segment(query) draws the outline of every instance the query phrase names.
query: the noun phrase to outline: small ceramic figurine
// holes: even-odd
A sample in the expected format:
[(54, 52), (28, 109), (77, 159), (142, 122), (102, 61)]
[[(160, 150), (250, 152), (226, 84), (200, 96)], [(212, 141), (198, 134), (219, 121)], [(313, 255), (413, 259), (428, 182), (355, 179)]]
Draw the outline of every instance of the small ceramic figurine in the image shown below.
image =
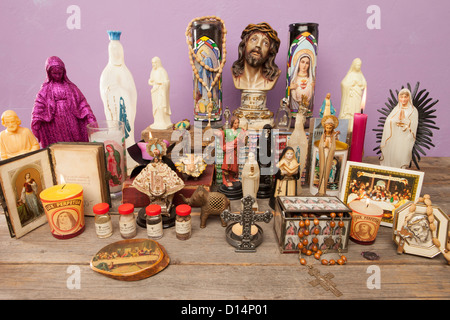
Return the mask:
[(361, 70), (361, 65), (362, 63), (360, 58), (354, 59), (348, 72), (344, 78), (341, 82), (341, 104), (339, 118), (342, 119), (349, 119), (349, 130), (352, 131), (353, 127), (353, 117), (355, 113), (360, 113), (362, 108), (364, 108), (365, 100), (365, 96), (367, 88), (367, 83), (365, 78)]
[(326, 97), (324, 100), (320, 109), (320, 117), (323, 118), (324, 116), (331, 115), (335, 115), (335, 113), (336, 113), (331, 101), (331, 94), (329, 93), (327, 93)]
[(154, 57), (152, 60), (152, 69), (148, 83), (152, 87), (151, 91), (153, 110), (154, 123), (150, 127), (153, 129), (167, 129), (172, 126), (171, 117), (170, 119), (171, 113), (169, 98), (170, 82), (168, 75), (166, 71), (162, 66), (161, 61), (159, 57)]
[[(254, 153), (253, 152), (249, 152), (247, 160), (243, 168), (242, 173), (242, 179), (243, 193), (244, 197), (249, 195), (256, 199), (259, 187), (260, 181), (260, 173), (259, 166)], [(258, 205), (256, 200), (253, 205), (254, 210), (258, 210)]]
[(331, 168), (333, 164), (334, 155), (336, 150), (336, 136), (340, 133), (335, 130), (339, 124), (338, 119), (332, 115), (327, 116), (323, 117), (321, 122), (324, 130), (319, 143), (319, 166), (320, 170), (319, 177), (318, 191), (317, 195), (326, 195), (327, 187), (330, 175)]
[[(100, 77), (100, 90), (101, 98), (103, 103), (106, 120), (124, 121), (125, 129), (126, 147), (132, 147), (135, 143), (135, 139), (134, 135), (135, 129), (135, 122), (137, 103), (137, 91), (134, 79), (130, 71), (125, 64), (123, 47), (120, 41), (121, 31), (108, 31), (110, 41), (108, 45), (108, 50), (109, 60)], [(127, 154), (127, 168), (132, 169), (138, 164)]]
[(224, 123), (223, 128), (225, 129), (229, 129), (230, 127), (230, 122), (231, 114), (228, 105), (224, 111), (223, 116)]
[(297, 161), (295, 156), (295, 152), (293, 148), (288, 146), (281, 153), (279, 161), (276, 166), (279, 169), (275, 176), (276, 181), (275, 183), (273, 197), (270, 199), (269, 203), (272, 208), (274, 208), (275, 200), (277, 196), (297, 196), (297, 181), (299, 178), (299, 169), (300, 165)]
[(408, 168), (412, 159), (412, 151), (415, 143), (419, 117), (417, 109), (413, 106), (411, 92), (405, 88), (398, 93), (398, 104), (391, 112), (385, 121), (380, 149), (382, 154), (380, 164), (383, 166), (387, 166), (401, 168)]
[[(304, 128), (305, 116), (302, 112), (298, 112), (296, 118), (295, 122), (295, 126), (290, 138), (288, 141), (288, 146), (293, 147), (297, 161), (300, 165), (300, 177), (304, 169), (306, 164), (308, 151), (308, 140)], [(301, 187), (301, 179), (298, 179), (297, 188), (297, 193), (300, 193)]]
[(29, 128), (21, 127), (21, 120), (13, 110), (7, 110), (2, 113), (1, 119), (2, 125), (7, 129), (0, 132), (0, 149), (1, 155), (0, 159), (4, 160), (18, 155), (30, 152), (35, 150), (39, 150), (40, 146), (36, 138)]
[(223, 149), (224, 155), (222, 167), (222, 176), (223, 184), (228, 187), (233, 187), (234, 183), (238, 182), (239, 167), (238, 164), (238, 153), (239, 147), (244, 147), (245, 130), (239, 127), (239, 118), (233, 116), (230, 121), (231, 125), (231, 129), (224, 130), (223, 135)]
[(179, 158), (175, 165), (178, 171), (185, 175), (186, 179), (190, 177), (197, 178), (203, 173), (207, 166), (207, 165), (202, 156), (203, 155), (197, 155), (193, 153), (189, 153)]
[(276, 119), (276, 123), (275, 125), (277, 129), (285, 130), (289, 130), (291, 126), (291, 118), (292, 120), (291, 112), (288, 106), (288, 102), (289, 103), (287, 98), (283, 98), (280, 102), (280, 107), (277, 112)]
[(281, 71), (275, 63), (275, 58), (280, 45), (280, 41), (275, 30), (268, 24), (264, 22), (257, 24), (249, 24), (244, 30), (241, 35), (241, 40), (238, 51), (238, 59), (233, 63), (232, 72), (234, 84), (237, 89), (252, 89), (268, 91), (272, 89), (276, 83), (280, 75)]
[(77, 86), (68, 79), (65, 66), (62, 60), (59, 57), (53, 56), (47, 59), (45, 66), (47, 77), (36, 97), (31, 118), (31, 130), (40, 143), (42, 148), (46, 148), (50, 144), (58, 142), (88, 142), (89, 138), (86, 126), (92, 122), (96, 122), (96, 118), (93, 113), (90, 106), (82, 93)]

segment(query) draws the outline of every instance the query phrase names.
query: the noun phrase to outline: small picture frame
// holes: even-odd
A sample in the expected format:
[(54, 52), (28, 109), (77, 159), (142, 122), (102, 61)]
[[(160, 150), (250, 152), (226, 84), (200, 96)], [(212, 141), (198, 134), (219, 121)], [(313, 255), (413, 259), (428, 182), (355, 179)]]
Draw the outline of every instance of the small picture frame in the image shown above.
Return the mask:
[(11, 237), (19, 238), (46, 223), (47, 219), (42, 203), (39, 197), (40, 192), (56, 184), (52, 170), (49, 154), (46, 149), (42, 149), (27, 154), (23, 156), (14, 157), (0, 162), (0, 199), (6, 218)]
[[(427, 219), (426, 206), (420, 203), (416, 204), (416, 209), (412, 217), (409, 217), (410, 213), (409, 209), (413, 202), (409, 201), (398, 209), (396, 212), (393, 229), (393, 240), (398, 245), (402, 245), (404, 253), (433, 258), (441, 252), (439, 248), (435, 246), (432, 242), (433, 231), (429, 227), (429, 220)], [(434, 236), (438, 239), (441, 244), (446, 244), (449, 230), (449, 217), (438, 206), (432, 206), (433, 210), (434, 222), (436, 228)], [(406, 229), (408, 236), (403, 242), (399, 233), (402, 229)]]
[(79, 183), (83, 188), (84, 214), (93, 216), (93, 207), (96, 203), (103, 202), (111, 204), (110, 190), (108, 184), (105, 151), (102, 143), (59, 142), (51, 145), (47, 148), (35, 151), (22, 155), (0, 161), (0, 200), (6, 219), (11, 237), (19, 238), (48, 222), (39, 194), (44, 190), (55, 185), (63, 183)]
[(383, 219), (382, 217), (381, 226), (393, 227), (394, 216), (395, 210), (408, 201), (416, 201), (420, 196), (424, 176), (424, 172), (403, 169), (351, 161), (347, 161), (341, 188), (340, 198), (346, 205), (352, 201), (358, 199), (369, 199), (384, 210)]

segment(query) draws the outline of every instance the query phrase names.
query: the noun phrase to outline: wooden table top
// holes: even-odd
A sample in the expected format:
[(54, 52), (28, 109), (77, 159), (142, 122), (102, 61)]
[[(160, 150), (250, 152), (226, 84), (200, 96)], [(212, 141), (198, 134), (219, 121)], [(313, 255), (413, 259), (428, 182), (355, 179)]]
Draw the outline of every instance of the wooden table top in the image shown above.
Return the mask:
[[(118, 229), (118, 216), (113, 216), (114, 235), (103, 240), (96, 237), (93, 217), (86, 217), (86, 229), (80, 236), (66, 240), (58, 240), (51, 235), (48, 223), (19, 239), (10, 238), (4, 215), (0, 215), (0, 239), (1, 243), (0, 274), (0, 299), (118, 299), (229, 300), (260, 299), (265, 300), (332, 299), (450, 299), (450, 267), (441, 254), (431, 259), (407, 254), (397, 255), (397, 247), (392, 238), (392, 228), (380, 227), (375, 243), (368, 246), (360, 245), (350, 241), (347, 254), (348, 262), (345, 266), (322, 266), (314, 259), (314, 265), (323, 275), (329, 272), (334, 274), (333, 281), (343, 296), (338, 297), (319, 286), (312, 287), (309, 282), (315, 279), (308, 274), (308, 268), (299, 264), (298, 254), (282, 254), (278, 248), (272, 220), (269, 224), (262, 222), (257, 223), (264, 230), (264, 240), (255, 253), (238, 253), (225, 240), (225, 230), (217, 216), (209, 217), (206, 228), (201, 229), (198, 208), (192, 216), (192, 237), (186, 241), (176, 239), (174, 228), (165, 229), (163, 238), (158, 241), (166, 250), (170, 258), (170, 265), (158, 274), (142, 280), (130, 282), (113, 280), (91, 270), (90, 263), (93, 256), (104, 246), (122, 239)], [(450, 212), (450, 171), (450, 158), (423, 158), (420, 165), (425, 174), (422, 194), (430, 193), (432, 201), (446, 213)], [(80, 287), (70, 289), (72, 270), (79, 270)], [(360, 254), (364, 251), (374, 251), (380, 256), (379, 260), (369, 261)], [(138, 226), (137, 238), (146, 238), (146, 230)], [(257, 199), (261, 210), (267, 207), (267, 200)], [(232, 210), (240, 210), (239, 200), (232, 202)], [(376, 163), (374, 158), (367, 158), (366, 162)]]

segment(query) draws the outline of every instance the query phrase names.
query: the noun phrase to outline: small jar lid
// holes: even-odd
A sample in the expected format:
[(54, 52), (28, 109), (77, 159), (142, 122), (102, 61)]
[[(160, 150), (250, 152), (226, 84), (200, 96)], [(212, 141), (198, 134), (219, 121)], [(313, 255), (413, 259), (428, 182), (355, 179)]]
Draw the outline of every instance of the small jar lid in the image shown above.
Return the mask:
[(93, 206), (93, 211), (94, 213), (99, 215), (108, 213), (110, 208), (109, 204), (107, 203), (99, 203)]
[(158, 205), (152, 204), (146, 207), (146, 214), (150, 216), (155, 216), (160, 214), (161, 212), (161, 207)]
[(134, 212), (134, 205), (130, 203), (126, 203), (121, 205), (118, 207), (119, 214), (126, 215), (130, 214)]
[(176, 207), (176, 214), (180, 216), (186, 216), (190, 214), (191, 212), (191, 206), (190, 206), (186, 204), (181, 204)]

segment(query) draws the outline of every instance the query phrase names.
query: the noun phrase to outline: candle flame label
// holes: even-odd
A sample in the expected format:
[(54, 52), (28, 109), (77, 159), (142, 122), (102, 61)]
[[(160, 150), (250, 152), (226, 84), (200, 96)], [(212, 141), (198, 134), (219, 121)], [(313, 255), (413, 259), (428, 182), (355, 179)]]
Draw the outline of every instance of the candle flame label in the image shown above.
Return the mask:
[(63, 207), (72, 206), (80, 206), (82, 202), (83, 201), (79, 199), (76, 199), (72, 200), (63, 201), (52, 203), (45, 205), (45, 209), (47, 210), (51, 210)]

